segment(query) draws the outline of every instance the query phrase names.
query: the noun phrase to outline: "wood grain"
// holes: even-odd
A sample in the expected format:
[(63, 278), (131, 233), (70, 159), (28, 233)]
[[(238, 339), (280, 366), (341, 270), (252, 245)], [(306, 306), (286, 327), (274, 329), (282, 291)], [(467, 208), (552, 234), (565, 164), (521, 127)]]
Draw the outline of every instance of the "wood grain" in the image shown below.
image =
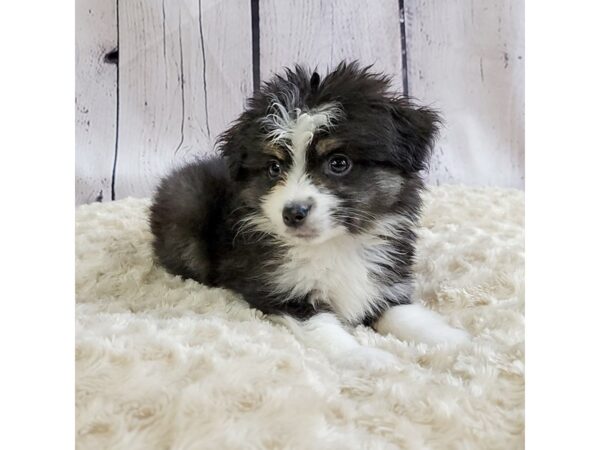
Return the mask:
[[(150, 196), (161, 175), (192, 158), (212, 152), (216, 138), (241, 111), (253, 88), (253, 69), (259, 70), (263, 81), (286, 66), (301, 63), (326, 71), (343, 59), (356, 59), (394, 76), (395, 88), (439, 109), (446, 119), (431, 167), (430, 182), (524, 187), (524, 95), (523, 2), (506, 0), (474, 1), (388, 0), (368, 1), (361, 0), (299, 1), (259, 0), (257, 54), (253, 68), (251, 1), (223, 0), (77, 0), (76, 5), (76, 121), (76, 199), (78, 204), (110, 199), (113, 185), (115, 197)], [(403, 67), (401, 17), (405, 18), (407, 65)], [(105, 61), (105, 55), (118, 47), (118, 65)], [(408, 79), (406, 87), (402, 80), (403, 68)], [(399, 5), (406, 5), (403, 16)]]
[(160, 177), (173, 168), (192, 158), (212, 152), (216, 137), (241, 111), (245, 99), (252, 91), (251, 64), (251, 26), (249, 2), (209, 0), (192, 1), (144, 0), (120, 2), (119, 15), (120, 64), (119, 69), (119, 129), (115, 192), (116, 198), (151, 195)]
[(374, 64), (374, 69), (394, 75), (394, 88), (402, 92), (402, 65), (398, 0), (379, 0), (375, 2), (366, 2), (362, 0), (300, 1), (261, 0), (260, 5), (261, 79), (266, 79), (283, 67), (299, 63), (312, 67), (318, 66), (320, 71), (325, 71), (344, 59), (352, 60), (357, 59), (364, 64)]
[(117, 88), (117, 66), (104, 61), (105, 55), (117, 47), (117, 13), (115, 1), (99, 0), (77, 0), (76, 5), (76, 189), (76, 204), (88, 203), (98, 200), (110, 200), (113, 162), (116, 136)]
[(441, 110), (446, 122), (432, 163), (430, 179), (433, 183), (456, 182), (477, 185), (491, 185), (524, 188), (524, 18), (523, 3), (509, 0), (496, 0), (483, 2), (456, 0), (437, 2), (429, 0), (414, 0), (406, 3), (406, 12), (409, 94)]

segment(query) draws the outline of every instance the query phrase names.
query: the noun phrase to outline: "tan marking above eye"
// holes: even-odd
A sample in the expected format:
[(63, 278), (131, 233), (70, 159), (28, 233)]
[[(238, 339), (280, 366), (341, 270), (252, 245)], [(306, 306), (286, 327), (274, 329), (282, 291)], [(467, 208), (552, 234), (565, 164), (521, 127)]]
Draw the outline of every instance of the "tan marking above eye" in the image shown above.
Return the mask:
[(270, 156), (272, 156), (280, 160), (281, 161), (285, 160), (286, 154), (285, 150), (282, 148), (278, 146), (271, 143), (266, 143), (263, 148), (264, 153)]
[(316, 145), (315, 148), (318, 155), (323, 155), (328, 153), (339, 148), (342, 142), (334, 138), (324, 138), (326, 139), (319, 140)]

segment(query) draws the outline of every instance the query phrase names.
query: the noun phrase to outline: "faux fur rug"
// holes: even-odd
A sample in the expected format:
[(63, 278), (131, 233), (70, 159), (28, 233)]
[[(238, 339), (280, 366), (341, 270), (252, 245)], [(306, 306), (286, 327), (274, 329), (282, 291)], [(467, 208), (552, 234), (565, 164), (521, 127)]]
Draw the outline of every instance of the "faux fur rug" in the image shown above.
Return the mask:
[(318, 348), (306, 348), (285, 326), (273, 323), (232, 294), (173, 277), (153, 264), (147, 215), (148, 200), (129, 199), (80, 207), (76, 214), (76, 412), (77, 448), (82, 449), (424, 449), (522, 449), (524, 436), (524, 229), (524, 201), (522, 191), (447, 186), (430, 190), (422, 225), (419, 249), (417, 298), (472, 334), (472, 342), (460, 348), (407, 343), (360, 326), (354, 333), (360, 342), (392, 353), (396, 363), (388, 367), (366, 367), (329, 360)]

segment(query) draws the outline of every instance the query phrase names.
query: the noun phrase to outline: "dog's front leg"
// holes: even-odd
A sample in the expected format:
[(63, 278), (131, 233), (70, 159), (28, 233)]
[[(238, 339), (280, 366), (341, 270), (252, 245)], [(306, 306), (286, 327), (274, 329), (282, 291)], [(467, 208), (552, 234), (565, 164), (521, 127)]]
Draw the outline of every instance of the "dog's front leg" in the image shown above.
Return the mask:
[(309, 347), (320, 350), (330, 358), (341, 365), (374, 368), (379, 368), (393, 365), (395, 361), (394, 357), (389, 353), (378, 349), (361, 345), (339, 320), (335, 314), (328, 312), (320, 312), (305, 320), (298, 320), (286, 315), (274, 318), (276, 322), (284, 323), (302, 343)]
[(401, 305), (393, 306), (383, 313), (373, 327), (381, 334), (391, 334), (402, 340), (432, 344), (460, 344), (469, 341), (469, 334), (462, 330), (454, 328), (447, 324), (439, 314), (426, 308), (420, 304), (405, 304)]

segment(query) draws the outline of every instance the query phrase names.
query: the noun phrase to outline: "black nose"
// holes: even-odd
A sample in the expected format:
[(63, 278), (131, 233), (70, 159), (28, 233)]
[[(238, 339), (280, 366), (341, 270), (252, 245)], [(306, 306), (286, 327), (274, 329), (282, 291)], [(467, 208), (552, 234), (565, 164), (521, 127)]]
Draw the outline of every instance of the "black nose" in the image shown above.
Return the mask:
[(293, 227), (297, 227), (301, 225), (305, 220), (308, 215), (311, 208), (313, 204), (307, 203), (293, 203), (285, 206), (282, 214), (284, 223), (288, 226)]

